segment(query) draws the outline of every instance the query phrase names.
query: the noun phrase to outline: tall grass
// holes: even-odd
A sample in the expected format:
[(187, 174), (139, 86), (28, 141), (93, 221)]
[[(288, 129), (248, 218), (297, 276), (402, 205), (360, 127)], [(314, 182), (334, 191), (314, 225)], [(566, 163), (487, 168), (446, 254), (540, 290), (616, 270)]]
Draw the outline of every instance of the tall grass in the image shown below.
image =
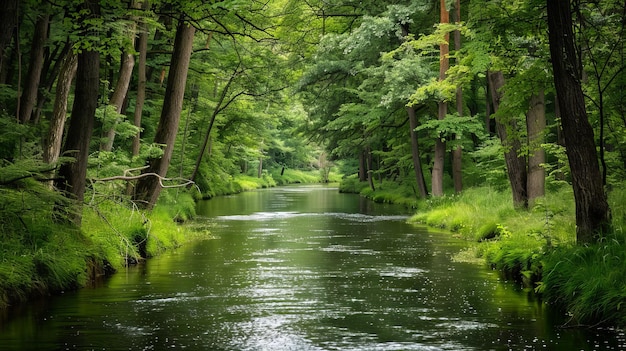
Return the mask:
[[(82, 225), (80, 229), (57, 220), (54, 209), (55, 201), (46, 202), (46, 196), (34, 197), (32, 191), (27, 194), (2, 189), (7, 196), (0, 199), (0, 204), (9, 202), (14, 205), (13, 200), (28, 197), (36, 206), (0, 218), (0, 309), (14, 302), (25, 300), (35, 294), (44, 294), (81, 287), (88, 283), (89, 279), (101, 274), (107, 274), (176, 246), (190, 239), (197, 239), (198, 235), (190, 228), (179, 223), (195, 216), (195, 203), (190, 193), (166, 189), (154, 210), (148, 213), (135, 209), (130, 202), (119, 196), (93, 196), (89, 204), (84, 206)], [(209, 235), (204, 229), (203, 235)]]
[(609, 234), (596, 244), (590, 245), (563, 245), (549, 254), (544, 259), (544, 272), (543, 283), (540, 288), (548, 302), (558, 306), (570, 314), (572, 324), (626, 326), (626, 234), (623, 229), (626, 222), (626, 191), (623, 187), (615, 188), (608, 196), (612, 211), (614, 232)]

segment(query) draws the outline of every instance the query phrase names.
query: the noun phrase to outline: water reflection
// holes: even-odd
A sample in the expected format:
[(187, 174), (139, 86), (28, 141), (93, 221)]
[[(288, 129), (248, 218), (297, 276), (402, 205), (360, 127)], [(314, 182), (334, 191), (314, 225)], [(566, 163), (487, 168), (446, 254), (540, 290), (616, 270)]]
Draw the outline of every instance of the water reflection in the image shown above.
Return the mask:
[(503, 284), (497, 273), (467, 264), (452, 262), (449, 257), (464, 245), (447, 234), (407, 225), (405, 212), (397, 207), (374, 204), (354, 196), (338, 194), (334, 189), (298, 188), (269, 189), (230, 198), (214, 199), (199, 205), (199, 209), (213, 224), (217, 239), (198, 242), (150, 261), (145, 265), (113, 276), (102, 289), (86, 289), (50, 300), (21, 313), (0, 329), (0, 349), (29, 350), (162, 350), (176, 348), (199, 350), (529, 350), (535, 349), (560, 350), (616, 349), (626, 345), (623, 334), (557, 329), (550, 313), (529, 295), (512, 284)]

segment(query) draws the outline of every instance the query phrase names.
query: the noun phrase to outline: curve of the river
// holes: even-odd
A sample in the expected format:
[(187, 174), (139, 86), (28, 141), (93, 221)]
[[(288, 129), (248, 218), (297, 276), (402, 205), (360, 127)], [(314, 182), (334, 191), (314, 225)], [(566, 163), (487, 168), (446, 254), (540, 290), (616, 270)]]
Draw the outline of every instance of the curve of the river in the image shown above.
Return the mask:
[(558, 328), (563, 320), (514, 284), (502, 281), (498, 273), (473, 264), (454, 262), (450, 258), (465, 245), (449, 234), (406, 223), (407, 215), (402, 208), (371, 203), (355, 195), (338, 194), (337, 189), (320, 186), (301, 186), (270, 189), (210, 200), (198, 204), (199, 221), (212, 226), (213, 239), (195, 242), (111, 277), (99, 288), (85, 289), (24, 306), (0, 327), (0, 350), (269, 350), (605, 350), (626, 348), (623, 332)]

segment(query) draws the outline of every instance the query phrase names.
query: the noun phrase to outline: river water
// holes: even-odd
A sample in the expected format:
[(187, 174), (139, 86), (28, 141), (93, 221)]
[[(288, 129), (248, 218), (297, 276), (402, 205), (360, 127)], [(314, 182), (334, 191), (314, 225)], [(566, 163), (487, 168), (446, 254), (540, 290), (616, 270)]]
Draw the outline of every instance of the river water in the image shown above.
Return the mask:
[(198, 204), (199, 221), (212, 227), (213, 239), (197, 241), (114, 275), (97, 288), (88, 288), (24, 305), (12, 311), (0, 326), (0, 350), (270, 350), (611, 350), (626, 349), (624, 332), (559, 328), (565, 321), (512, 282), (503, 282), (498, 273), (478, 265), (451, 261), (451, 257), (465, 244), (447, 233), (407, 224), (407, 214), (402, 208), (372, 203), (355, 195), (339, 194), (336, 189), (320, 186), (300, 186), (269, 189), (210, 200)]

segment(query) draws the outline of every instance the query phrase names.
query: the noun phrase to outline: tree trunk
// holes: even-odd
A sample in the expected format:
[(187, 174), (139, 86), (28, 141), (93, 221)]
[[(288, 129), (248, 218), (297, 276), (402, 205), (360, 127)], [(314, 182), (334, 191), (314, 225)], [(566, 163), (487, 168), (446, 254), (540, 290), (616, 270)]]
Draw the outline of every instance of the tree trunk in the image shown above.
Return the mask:
[(374, 183), (373, 170), (373, 159), (370, 147), (366, 147), (366, 154), (367, 178), (369, 186), (372, 191), (376, 191), (376, 188)]
[(366, 159), (365, 151), (364, 150), (360, 150), (359, 155), (359, 171), (358, 173), (360, 182), (363, 182), (367, 180)]
[(588, 120), (581, 84), (581, 73), (578, 68), (578, 55), (575, 47), (570, 4), (570, 0), (547, 0), (547, 6), (550, 52), (554, 75), (554, 81), (560, 109), (562, 116), (562, 124), (566, 147), (566, 152), (570, 166), (576, 209), (577, 241), (581, 244), (595, 242), (602, 238), (610, 229), (611, 225), (610, 210), (602, 183), (602, 176), (599, 167), (593, 130)]
[(26, 123), (30, 121), (36, 103), (44, 61), (45, 46), (48, 38), (49, 18), (47, 13), (37, 17), (31, 48), (29, 67), (23, 91), (20, 99), (19, 110), (19, 119), (21, 123)]
[[(5, 52), (7, 47), (9, 47), (14, 35), (15, 31), (14, 29), (17, 23), (18, 15), (18, 8), (19, 0), (7, 0), (3, 2), (2, 11), (0, 11), (0, 76), (5, 76), (1, 73), (6, 71), (6, 65)], [(0, 79), (0, 84), (4, 84), (7, 83)]]
[[(431, 183), (432, 192), (432, 196), (443, 196), (443, 181), (445, 157), (446, 149), (445, 142), (442, 138), (438, 136), (435, 141), (434, 160)], [(445, 34), (445, 43), (440, 44), (440, 64), (439, 81), (443, 81), (446, 77), (446, 73), (449, 67), (449, 44), (449, 34)], [(446, 7), (446, 0), (440, 0), (440, 23), (445, 24), (449, 23), (449, 12)], [(445, 118), (447, 114), (447, 103), (444, 101), (440, 101), (438, 105), (438, 119), (441, 120)]]
[[(498, 135), (505, 150), (504, 154), (508, 177), (512, 191), (513, 203), (515, 208), (527, 208), (528, 204), (526, 159), (521, 155), (521, 144), (518, 138), (509, 137), (508, 129), (516, 130), (516, 123), (511, 119), (505, 124), (496, 118), (496, 130)], [(489, 86), (492, 97), (492, 103), (494, 112), (498, 111), (502, 93), (501, 89), (504, 85), (504, 77), (501, 71), (488, 72)]]
[(428, 197), (428, 192), (426, 187), (426, 183), (424, 178), (419, 147), (418, 140), (417, 132), (415, 130), (417, 127), (417, 118), (415, 108), (411, 106), (412, 107), (407, 107), (407, 111), (409, 118), (409, 122), (411, 145), (412, 158), (415, 177), (419, 192), (419, 196), (424, 199)]
[[(133, 54), (124, 51), (122, 58), (117, 83), (108, 105), (114, 106), (117, 114), (121, 114), (128, 90), (135, 62)], [(116, 133), (115, 128), (118, 122), (117, 118), (113, 121), (113, 125), (106, 131), (106, 139), (101, 143), (100, 148), (101, 151), (111, 151), (112, 149)], [(134, 37), (134, 30), (133, 35)]]
[[(172, 155), (184, 99), (185, 88), (195, 32), (195, 28), (185, 23), (181, 19), (177, 28), (169, 75), (168, 76), (164, 102), (159, 124), (156, 131), (154, 142), (165, 145), (162, 157), (148, 159), (148, 167), (142, 173), (156, 173), (162, 177), (166, 176)], [(155, 205), (161, 190), (160, 180), (152, 175), (140, 179), (137, 184), (134, 198), (142, 206), (150, 210)]]
[[(78, 56), (78, 63), (76, 77), (76, 84), (74, 101), (65, 143), (63, 150), (69, 156), (75, 157), (75, 162), (65, 163), (59, 168), (59, 180), (55, 182), (56, 187), (63, 191), (76, 202), (75, 208), (68, 213), (70, 221), (79, 226), (82, 218), (82, 205), (84, 197), (89, 150), (89, 145), (93, 130), (98, 99), (100, 78), (100, 57), (98, 51), (83, 50)], [(89, 10), (89, 17), (99, 16), (99, 6), (97, 0), (85, 0), (84, 7)], [(87, 30), (86, 35), (94, 35)]]
[(546, 126), (545, 104), (544, 91), (542, 90), (532, 96), (529, 103), (529, 110), (526, 115), (529, 154), (528, 159), (528, 176), (527, 183), (528, 203), (531, 208), (534, 204), (535, 199), (545, 195), (545, 170), (542, 165), (545, 163), (545, 152), (542, 146), (544, 142), (544, 133)]
[[(459, 144), (452, 152), (452, 169), (455, 192), (457, 193), (461, 192), (463, 188), (462, 175), (462, 149)], [(463, 116), (463, 96), (462, 87), (459, 85), (456, 90), (456, 108), (458, 116)], [(455, 30), (454, 33), (455, 52), (458, 54), (461, 48), (461, 34), (459, 30)], [(455, 15), (455, 23), (459, 24), (461, 20), (460, 13), (460, 0), (456, 0), (454, 13)], [(454, 137), (458, 139), (458, 136)]]
[[(138, 61), (138, 83), (136, 100), (133, 123), (137, 128), (141, 128), (141, 121), (146, 94), (147, 77), (146, 70), (147, 53), (148, 43), (148, 26), (143, 20), (138, 24), (139, 32), (136, 44), (139, 56)], [(135, 156), (139, 155), (141, 135), (139, 133), (133, 138), (132, 149), (132, 155)], [(145, 0), (141, 6), (145, 10), (149, 9), (149, 1)]]
[(77, 56), (72, 51), (68, 51), (66, 55), (63, 59), (63, 63), (59, 75), (56, 87), (55, 101), (53, 111), (47, 136), (43, 151), (43, 160), (47, 163), (55, 163), (58, 159), (60, 152), (67, 111), (67, 105), (73, 80), (76, 74), (77, 66)]
[[(109, 104), (115, 107), (115, 110), (118, 115), (122, 113), (125, 99), (126, 100), (131, 78), (135, 63), (135, 59), (133, 54), (127, 51), (123, 52), (117, 82), (114, 91), (110, 99)], [(111, 151), (112, 149), (116, 133), (115, 128), (118, 122), (117, 115), (112, 125), (106, 132), (106, 139), (101, 142), (100, 149), (102, 151)], [(133, 20), (128, 26), (127, 30), (129, 35), (131, 36), (131, 41), (134, 46), (137, 26), (137, 23)], [(138, 8), (137, 2), (133, 1), (131, 6), (134, 8)]]

